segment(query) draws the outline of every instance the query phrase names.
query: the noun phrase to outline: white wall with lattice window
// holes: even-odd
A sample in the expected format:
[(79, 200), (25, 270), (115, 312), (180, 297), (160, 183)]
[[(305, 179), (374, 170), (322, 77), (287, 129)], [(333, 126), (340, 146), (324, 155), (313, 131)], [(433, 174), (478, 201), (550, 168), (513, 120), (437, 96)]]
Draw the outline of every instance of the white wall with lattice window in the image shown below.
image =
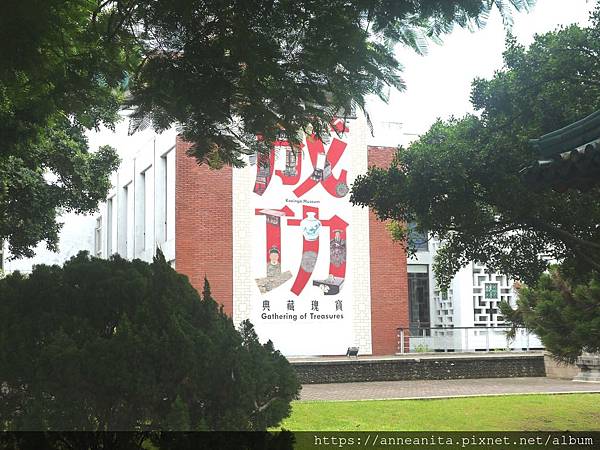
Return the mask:
[(437, 327), (439, 326), (444, 327), (451, 327), (455, 326), (453, 289), (451, 287), (445, 291), (441, 290), (438, 286), (436, 286), (433, 293), (433, 306), (432, 311), (434, 311), (432, 322), (432, 326)]
[(513, 280), (504, 275), (497, 273), (488, 273), (483, 265), (473, 261), (459, 271), (452, 280), (449, 288), (445, 291), (437, 285), (432, 266), (438, 249), (440, 245), (438, 241), (431, 239), (429, 243), (429, 251), (424, 252), (420, 251), (414, 257), (409, 259), (408, 264), (427, 264), (431, 275), (430, 303), (431, 327), (462, 327), (485, 326), (492, 327), (506, 325), (499, 307), (500, 302), (506, 301), (512, 305), (516, 305), (516, 293), (513, 287)]
[(493, 272), (488, 272), (483, 264), (475, 263), (471, 263), (472, 279), (473, 324), (473, 326), (500, 326), (505, 325), (505, 320), (499, 308), (499, 304), (504, 301), (514, 306), (516, 293), (513, 288), (513, 280), (504, 275)]

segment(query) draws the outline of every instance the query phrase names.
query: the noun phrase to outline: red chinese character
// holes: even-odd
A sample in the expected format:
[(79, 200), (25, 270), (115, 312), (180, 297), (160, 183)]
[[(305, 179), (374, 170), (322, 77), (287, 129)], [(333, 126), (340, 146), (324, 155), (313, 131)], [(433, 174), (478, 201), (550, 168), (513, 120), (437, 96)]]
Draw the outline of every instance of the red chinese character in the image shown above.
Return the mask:
[(325, 152), (323, 142), (314, 135), (306, 138), (310, 159), (314, 169), (312, 174), (299, 186), (293, 191), (297, 197), (301, 197), (320, 183), (330, 195), (339, 198), (344, 197), (349, 191), (347, 183), (347, 171), (342, 168), (339, 179), (334, 178), (332, 171), (338, 163), (348, 144), (334, 137), (326, 154)]
[(303, 220), (293, 219), (288, 219), (288, 226), (301, 226), (303, 235), (303, 251), (300, 266), (291, 290), (295, 295), (300, 295), (311, 277), (318, 258), (320, 228), (326, 225), (330, 230), (330, 260), (329, 275), (327, 279), (313, 281), (313, 286), (319, 286), (327, 296), (339, 293), (344, 282), (346, 269), (346, 231), (349, 224), (335, 214), (330, 220), (319, 220), (319, 208), (304, 205), (303, 210)]

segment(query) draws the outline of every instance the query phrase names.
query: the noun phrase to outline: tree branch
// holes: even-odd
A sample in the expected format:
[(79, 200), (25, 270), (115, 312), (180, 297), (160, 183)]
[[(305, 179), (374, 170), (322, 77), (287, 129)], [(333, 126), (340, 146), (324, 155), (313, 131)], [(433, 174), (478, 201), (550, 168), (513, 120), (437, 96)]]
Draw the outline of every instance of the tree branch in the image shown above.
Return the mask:
[(256, 401), (254, 403), (255, 408), (255, 412), (261, 412), (265, 410), (267, 408), (275, 401), (279, 399), (279, 397), (273, 397), (266, 403), (260, 406), (259, 407)]
[(478, 229), (493, 228), (499, 226), (503, 226), (503, 228), (491, 230), (485, 234), (492, 235), (496, 235), (524, 228), (521, 224), (516, 224), (507, 220), (502, 222), (492, 222), (475, 226), (470, 228), (465, 226), (460, 227), (452, 226), (445, 227), (445, 230), (460, 233), (464, 233), (475, 234), (474, 231)]
[(577, 248), (573, 248), (574, 252), (588, 263), (597, 270), (600, 271), (600, 263), (597, 262), (583, 252)]
[(70, 441), (64, 438), (62, 434), (63, 433), (58, 433), (57, 432), (59, 441), (60, 441), (69, 448), (73, 450), (75, 450), (75, 448)]
[(576, 247), (591, 247), (600, 250), (600, 244), (595, 242), (580, 238), (566, 231), (537, 218), (526, 219), (530, 224), (557, 237), (564, 242), (569, 242), (573, 243)]

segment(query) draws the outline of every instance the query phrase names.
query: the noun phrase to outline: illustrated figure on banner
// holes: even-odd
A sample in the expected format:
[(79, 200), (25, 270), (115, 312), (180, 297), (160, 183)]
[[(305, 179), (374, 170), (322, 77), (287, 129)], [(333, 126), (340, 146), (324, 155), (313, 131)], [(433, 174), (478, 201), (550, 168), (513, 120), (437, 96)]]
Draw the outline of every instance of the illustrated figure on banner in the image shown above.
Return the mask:
[(266, 293), (280, 286), (293, 277), (290, 271), (281, 272), (280, 255), (280, 250), (273, 246), (269, 251), (269, 256), (270, 260), (267, 264), (267, 276), (264, 278), (256, 279), (257, 286), (262, 294)]

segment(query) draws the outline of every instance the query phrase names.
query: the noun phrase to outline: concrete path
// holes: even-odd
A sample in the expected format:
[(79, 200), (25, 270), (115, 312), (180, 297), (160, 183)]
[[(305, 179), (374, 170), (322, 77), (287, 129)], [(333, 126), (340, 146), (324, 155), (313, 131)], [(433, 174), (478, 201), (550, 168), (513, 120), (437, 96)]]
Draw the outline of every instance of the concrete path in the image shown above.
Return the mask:
[(303, 385), (300, 400), (338, 400), (399, 399), (417, 399), (472, 396), (516, 394), (593, 392), (600, 393), (600, 383), (572, 382), (574, 381), (532, 377), (530, 378), (499, 378), (477, 379), (397, 381)]

